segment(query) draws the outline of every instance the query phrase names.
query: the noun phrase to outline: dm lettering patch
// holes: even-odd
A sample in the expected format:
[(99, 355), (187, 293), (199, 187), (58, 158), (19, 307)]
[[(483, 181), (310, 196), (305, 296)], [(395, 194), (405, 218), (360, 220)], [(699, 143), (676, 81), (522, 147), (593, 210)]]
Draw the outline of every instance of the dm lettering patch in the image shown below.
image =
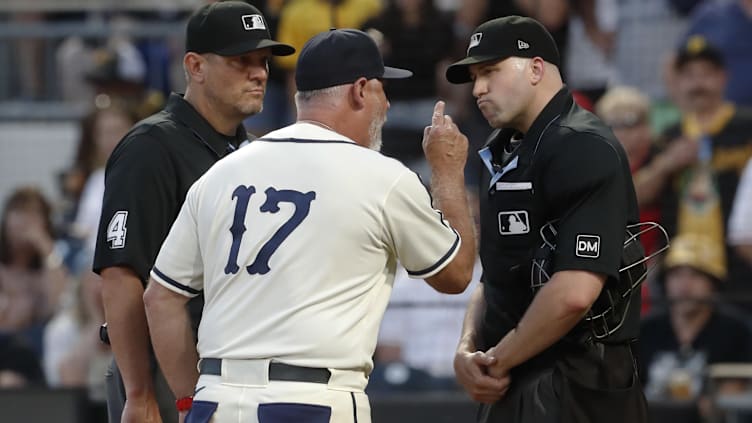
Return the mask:
[(576, 256), (580, 257), (589, 258), (598, 258), (600, 253), (600, 236), (594, 235), (587, 235), (581, 234), (577, 235), (576, 242)]

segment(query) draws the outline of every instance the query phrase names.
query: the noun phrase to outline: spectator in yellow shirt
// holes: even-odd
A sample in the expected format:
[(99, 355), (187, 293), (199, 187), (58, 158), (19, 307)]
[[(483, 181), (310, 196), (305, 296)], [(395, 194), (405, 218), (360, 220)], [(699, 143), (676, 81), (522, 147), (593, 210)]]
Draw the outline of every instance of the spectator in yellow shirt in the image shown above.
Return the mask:
[(293, 76), (299, 52), (307, 41), (315, 35), (332, 28), (351, 28), (360, 29), (364, 23), (380, 13), (382, 5), (380, 0), (290, 0), (281, 8), (277, 39), (295, 47), (296, 53), (283, 59), (279, 57), (274, 58), (276, 64), (287, 73), (287, 85), (288, 99), (292, 108), (294, 94), (296, 90)]

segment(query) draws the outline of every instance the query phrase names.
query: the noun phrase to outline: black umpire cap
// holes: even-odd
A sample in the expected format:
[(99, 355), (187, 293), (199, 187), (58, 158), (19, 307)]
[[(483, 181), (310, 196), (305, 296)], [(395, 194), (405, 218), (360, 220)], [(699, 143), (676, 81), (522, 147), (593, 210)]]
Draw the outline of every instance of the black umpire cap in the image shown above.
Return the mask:
[(296, 84), (299, 91), (310, 91), (355, 82), (359, 77), (385, 79), (400, 79), (412, 76), (412, 72), (408, 70), (384, 66), (383, 59), (375, 42), (367, 33), (354, 29), (334, 29), (318, 34), (311, 38), (303, 47), (298, 58), (295, 77)]
[(476, 28), (471, 35), (466, 58), (449, 66), (446, 72), (446, 77), (449, 82), (457, 84), (470, 82), (469, 66), (474, 64), (505, 59), (509, 57), (522, 57), (527, 58), (540, 57), (545, 61), (560, 67), (560, 56), (554, 40), (542, 24), (531, 18), (512, 15), (487, 21)]
[(186, 30), (186, 52), (205, 53), (213, 53), (223, 56), (230, 56), (241, 55), (257, 49), (270, 48), (273, 55), (282, 56), (292, 55), (296, 51), (292, 46), (277, 42), (271, 39), (267, 23), (262, 13), (255, 7), (243, 1), (220, 1), (203, 6), (192, 14), (188, 22)]

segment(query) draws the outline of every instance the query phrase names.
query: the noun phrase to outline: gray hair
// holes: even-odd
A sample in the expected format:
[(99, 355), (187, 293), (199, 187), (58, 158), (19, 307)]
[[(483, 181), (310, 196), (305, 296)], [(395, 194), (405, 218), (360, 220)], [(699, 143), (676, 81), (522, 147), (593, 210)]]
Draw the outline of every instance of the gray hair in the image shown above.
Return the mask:
[(320, 102), (337, 103), (343, 96), (349, 84), (344, 84), (315, 90), (305, 91), (298, 91), (295, 95), (295, 101), (296, 107), (300, 108), (300, 105), (310, 103), (315, 101)]

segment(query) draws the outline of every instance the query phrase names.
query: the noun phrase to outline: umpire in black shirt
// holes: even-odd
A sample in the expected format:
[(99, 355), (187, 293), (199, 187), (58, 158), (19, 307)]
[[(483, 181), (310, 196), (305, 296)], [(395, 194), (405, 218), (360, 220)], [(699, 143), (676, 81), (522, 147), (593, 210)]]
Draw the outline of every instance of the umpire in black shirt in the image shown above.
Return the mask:
[[(473, 82), (473, 94), (484, 117), (496, 130), (480, 153), (485, 166), (481, 189), (481, 240), (482, 282), (470, 302), (454, 362), (458, 380), (476, 401), (482, 402), (478, 421), (513, 423), (621, 422), (638, 423), (646, 421), (646, 405), (637, 376), (631, 345), (639, 335), (639, 290), (625, 289), (620, 277), (628, 226), (638, 222), (638, 210), (626, 154), (609, 129), (593, 115), (577, 106), (562, 80), (558, 67), (560, 58), (553, 40), (543, 26), (533, 19), (510, 16), (489, 21), (477, 27), (471, 36), (466, 58), (448, 67), (446, 78), (453, 83)], [(607, 295), (624, 298), (611, 309), (602, 305)], [(603, 321), (586, 318), (600, 308), (607, 312)]]
[[(164, 110), (138, 123), (122, 140), (109, 158), (106, 169), (104, 198), (93, 269), (101, 275), (107, 330), (116, 364), (107, 375), (107, 397), (110, 422), (176, 422), (178, 418), (175, 402), (157, 367), (151, 351), (142, 295), (157, 253), (181, 207), (190, 186), (214, 163), (250, 139), (240, 122), (261, 110), (268, 73), (268, 63), (272, 55), (290, 55), (295, 48), (271, 40), (265, 19), (258, 9), (242, 1), (229, 1), (206, 5), (195, 12), (188, 21), (186, 35), (186, 51), (183, 62), (187, 83), (185, 95), (172, 94)], [(188, 308), (197, 329), (203, 300), (190, 302)]]

